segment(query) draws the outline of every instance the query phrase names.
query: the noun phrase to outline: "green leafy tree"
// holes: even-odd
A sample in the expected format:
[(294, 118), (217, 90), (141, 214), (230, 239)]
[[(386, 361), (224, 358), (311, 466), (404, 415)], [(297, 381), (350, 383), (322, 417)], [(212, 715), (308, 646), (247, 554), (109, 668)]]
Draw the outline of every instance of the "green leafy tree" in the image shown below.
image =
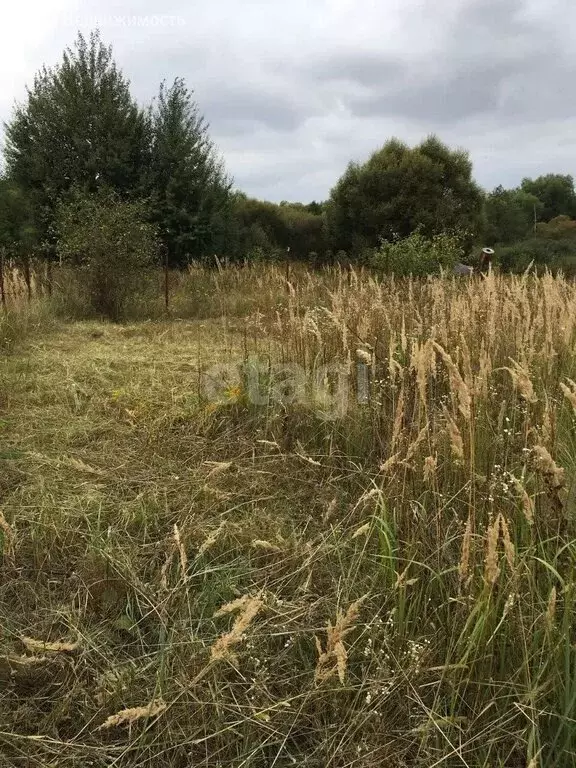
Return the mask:
[(72, 194), (70, 201), (60, 206), (57, 219), (58, 251), (64, 263), (72, 265), (78, 281), (78, 288), (82, 305), (88, 307), (95, 313), (117, 321), (125, 315), (128, 306), (145, 286), (148, 270), (157, 262), (158, 244), (154, 227), (149, 222), (149, 213), (143, 201), (125, 201), (112, 191), (102, 188), (95, 195), (85, 196), (81, 190)]
[(12, 181), (6, 178), (0, 178), (0, 246), (8, 256), (17, 259), (29, 254), (36, 243), (37, 237), (37, 232), (30, 203), (22, 189)]
[(418, 230), (425, 238), (449, 229), (470, 232), (470, 242), (480, 229), (482, 212), (483, 194), (472, 178), (472, 165), (467, 153), (460, 150), (452, 151), (436, 137), (432, 136), (413, 149), (396, 139), (390, 140), (364, 164), (351, 163), (332, 191), (326, 210), (327, 221), (332, 247), (357, 254), (368, 248), (374, 248), (384, 239), (403, 238)]
[(535, 196), (543, 204), (540, 213), (540, 220), (547, 222), (556, 217), (563, 215), (576, 218), (576, 196), (573, 177), (569, 175), (553, 174), (547, 174), (534, 179), (525, 178), (522, 182), (521, 189), (525, 192)]
[(305, 209), (310, 213), (317, 215), (322, 215), (324, 208), (324, 204), (316, 201), (312, 201), (311, 203), (304, 205)]
[(150, 173), (148, 181), (153, 215), (172, 265), (182, 266), (191, 259), (204, 259), (222, 251), (225, 246), (230, 225), (231, 207), (230, 182), (208, 134), (208, 127), (183, 80), (177, 78), (169, 89), (162, 83), (152, 119), (152, 157)]
[(290, 253), (296, 258), (306, 260), (312, 253), (317, 258), (322, 259), (327, 249), (327, 244), (324, 221), (321, 215), (310, 211), (309, 206), (299, 206), (289, 205), (281, 208), (280, 215), (285, 228), (286, 246), (290, 248)]
[(44, 67), (37, 75), (24, 103), (16, 108), (11, 121), (5, 126), (6, 138), (5, 158), (8, 176), (20, 185), (31, 201), (43, 238), (50, 234), (58, 202), (64, 200), (73, 186), (91, 194), (101, 186), (108, 186), (124, 196), (140, 192), (149, 152), (149, 127), (147, 117), (131, 97), (128, 82), (114, 64), (111, 48), (105, 46), (96, 32), (86, 39), (80, 34), (73, 49), (67, 48), (60, 64), (53, 68)]
[(326, 236), (323, 217), (302, 204), (283, 202), (279, 204), (250, 198), (238, 192), (235, 196), (235, 213), (240, 234), (241, 248), (244, 255), (252, 253), (255, 247), (269, 256), (290, 254), (291, 257), (305, 260), (312, 252), (321, 258), (327, 249)]
[(485, 219), (484, 238), (486, 243), (490, 245), (507, 245), (518, 241), (524, 238), (533, 230), (535, 221), (541, 216), (543, 205), (536, 196), (522, 189), (505, 189), (499, 186), (486, 196), (484, 212)]

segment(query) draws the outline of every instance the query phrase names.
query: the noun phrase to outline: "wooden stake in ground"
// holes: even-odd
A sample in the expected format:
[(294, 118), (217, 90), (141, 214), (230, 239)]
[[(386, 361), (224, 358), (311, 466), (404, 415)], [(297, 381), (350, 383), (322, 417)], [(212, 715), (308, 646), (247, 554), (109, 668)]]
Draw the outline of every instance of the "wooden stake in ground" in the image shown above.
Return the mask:
[(6, 299), (4, 279), (4, 250), (0, 248), (0, 303), (2, 307), (3, 311), (6, 311)]
[(168, 250), (166, 246), (163, 247), (164, 255), (164, 282), (165, 304), (166, 312), (169, 312), (169, 277), (168, 254)]
[(289, 286), (290, 280), (290, 245), (286, 249), (286, 260), (285, 265), (286, 271), (286, 275), (285, 275), (287, 291), (290, 292), (290, 284)]

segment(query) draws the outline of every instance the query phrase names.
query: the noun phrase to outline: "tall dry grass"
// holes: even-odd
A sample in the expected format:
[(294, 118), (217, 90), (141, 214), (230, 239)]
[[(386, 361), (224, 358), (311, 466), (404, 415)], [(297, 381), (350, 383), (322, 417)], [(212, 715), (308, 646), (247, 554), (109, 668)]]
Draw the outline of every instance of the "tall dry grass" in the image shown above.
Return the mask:
[[(129, 326), (74, 324), (37, 347), (23, 376), (22, 359), (13, 355), (5, 370), (11, 409), (4, 413), (5, 471), (0, 480), (3, 549), (0, 741), (8, 765), (27, 759), (54, 765), (357, 766), (570, 766), (576, 761), (575, 534), (576, 421), (574, 409), (576, 285), (557, 276), (488, 277), (476, 280), (380, 281), (370, 273), (259, 267), (192, 271), (174, 280), (172, 319)], [(214, 362), (238, 371), (219, 398), (209, 398), (203, 384)], [(289, 365), (306, 374), (295, 399)]]

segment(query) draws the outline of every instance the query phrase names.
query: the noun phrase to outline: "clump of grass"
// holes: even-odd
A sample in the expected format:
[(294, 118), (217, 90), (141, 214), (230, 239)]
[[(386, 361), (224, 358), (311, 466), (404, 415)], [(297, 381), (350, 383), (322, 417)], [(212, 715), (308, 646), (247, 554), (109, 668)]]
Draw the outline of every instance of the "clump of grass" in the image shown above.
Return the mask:
[(0, 312), (0, 354), (5, 355), (12, 352), (32, 334), (41, 329), (45, 330), (45, 321), (51, 316), (47, 312), (42, 310), (37, 304), (29, 308), (24, 305), (18, 309), (13, 309), (4, 313)]

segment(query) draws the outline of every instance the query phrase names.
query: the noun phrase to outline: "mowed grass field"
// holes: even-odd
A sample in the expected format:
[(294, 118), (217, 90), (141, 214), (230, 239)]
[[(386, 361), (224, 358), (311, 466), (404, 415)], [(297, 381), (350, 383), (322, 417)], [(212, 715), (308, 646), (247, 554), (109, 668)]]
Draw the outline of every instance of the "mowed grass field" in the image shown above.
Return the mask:
[(94, 320), (64, 320), (42, 301), (0, 319), (0, 766), (170, 766), (428, 768), (435, 766), (562, 768), (576, 764), (576, 484), (576, 285), (561, 278), (490, 276), (475, 280), (379, 281), (365, 273), (257, 267), (192, 272), (174, 282), (170, 318), (154, 303), (140, 313), (154, 318), (117, 325)]

